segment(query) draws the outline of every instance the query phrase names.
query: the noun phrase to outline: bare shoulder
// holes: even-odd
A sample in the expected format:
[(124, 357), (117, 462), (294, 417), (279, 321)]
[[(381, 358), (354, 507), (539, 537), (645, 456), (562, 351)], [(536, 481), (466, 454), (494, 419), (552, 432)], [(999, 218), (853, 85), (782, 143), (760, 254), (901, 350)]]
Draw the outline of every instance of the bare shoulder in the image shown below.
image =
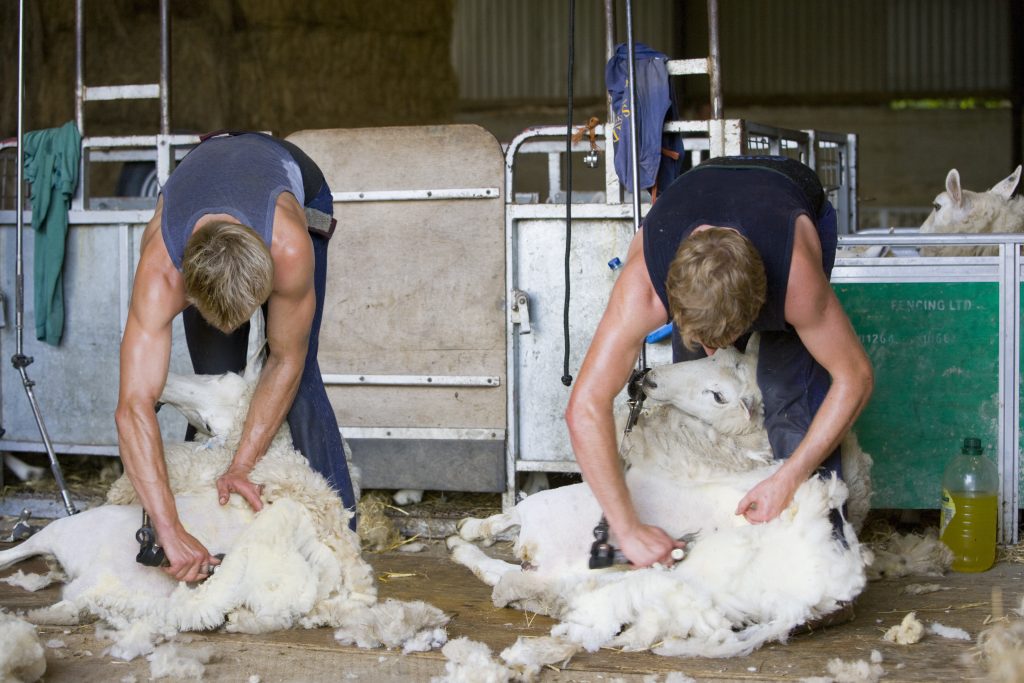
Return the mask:
[(821, 315), (833, 296), (826, 276), (822, 267), (822, 246), (815, 227), (809, 216), (801, 215), (796, 222), (792, 255), (785, 304), (785, 317), (788, 322), (798, 328)]
[(180, 289), (182, 298), (184, 298), (184, 284), (181, 274), (174, 265), (167, 249), (161, 230), (162, 196), (158, 201), (154, 215), (145, 228), (140, 243), (140, 256), (132, 289), (146, 292), (153, 289), (162, 299), (169, 299), (168, 295)]
[(302, 291), (312, 287), (312, 274), (314, 266), (314, 256), (303, 207), (291, 193), (283, 192), (278, 198), (275, 210), (271, 252), (275, 267), (274, 288), (276, 293)]

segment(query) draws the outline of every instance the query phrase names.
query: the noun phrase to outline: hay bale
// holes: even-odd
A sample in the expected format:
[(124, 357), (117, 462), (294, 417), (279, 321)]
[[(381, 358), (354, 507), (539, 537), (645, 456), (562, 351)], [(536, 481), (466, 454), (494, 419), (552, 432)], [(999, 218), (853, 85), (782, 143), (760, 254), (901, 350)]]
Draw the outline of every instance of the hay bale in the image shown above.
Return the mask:
[[(454, 9), (452, 0), (425, 0), (417, 2), (367, 3), (356, 0), (301, 0), (289, 3), (261, 0), (236, 3), (229, 0), (179, 0), (171, 4), (171, 123), (174, 130), (200, 132), (226, 127), (268, 130), (283, 136), (302, 129), (451, 122), (458, 88), (449, 53)], [(74, 117), (75, 58), (74, 5), (62, 0), (40, 0), (26, 5), (26, 128), (34, 129), (58, 126)], [(159, 4), (129, 0), (86, 3), (86, 85), (106, 85), (156, 82), (159, 76)], [(157, 102), (93, 102), (86, 107), (87, 134), (157, 133), (160, 118)], [(0, 82), (15, 83), (17, 76), (17, 3), (1, 3), (0, 8)], [(0, 90), (0, 138), (16, 133), (16, 87)]]

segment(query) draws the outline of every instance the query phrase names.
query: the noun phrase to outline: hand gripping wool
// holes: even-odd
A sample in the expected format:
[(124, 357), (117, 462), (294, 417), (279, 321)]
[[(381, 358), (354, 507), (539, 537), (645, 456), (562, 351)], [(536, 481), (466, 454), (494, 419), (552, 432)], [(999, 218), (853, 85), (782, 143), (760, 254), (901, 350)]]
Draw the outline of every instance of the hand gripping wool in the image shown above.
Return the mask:
[[(452, 557), (493, 587), (493, 603), (549, 614), (560, 621), (551, 634), (592, 650), (609, 646), (674, 655), (721, 657), (744, 655), (772, 640), (784, 641), (793, 628), (839, 609), (863, 590), (869, 553), (862, 549), (851, 522), (842, 523), (842, 538), (835, 537), (829, 515), (847, 501), (848, 487), (858, 490), (858, 525), (866, 513), (870, 494), (870, 458), (849, 439), (844, 445), (844, 470), (853, 475), (848, 484), (833, 478), (812, 477), (799, 488), (789, 508), (768, 524), (751, 525), (734, 514), (737, 503), (754, 485), (776, 471), (763, 425), (761, 398), (755, 379), (758, 339), (754, 336), (745, 353), (723, 348), (710, 358), (653, 369), (645, 390), (652, 403), (620, 449), (628, 468), (625, 479), (641, 521), (658, 525), (675, 537), (698, 533), (685, 560), (671, 568), (589, 571), (589, 550), (601, 511), (586, 483), (531, 494), (508, 512), (485, 519), (464, 519), (448, 542)], [(514, 550), (522, 566), (489, 558), (472, 541), (486, 541), (513, 527), (519, 527)]]
[[(378, 609), (372, 568), (361, 558), (358, 536), (347, 527), (351, 513), (344, 509), (338, 496), (293, 447), (286, 423), (251, 473), (252, 482), (263, 485), (264, 509), (257, 514), (238, 496), (219, 506), (214, 482), (232, 460), (260, 366), (252, 361), (245, 376), (169, 376), (161, 399), (179, 408), (207, 440), (164, 445), (170, 484), (183, 525), (213, 553), (226, 553), (218, 572), (198, 585), (179, 584), (159, 569), (142, 566), (134, 560), (139, 548), (134, 535), (141, 522), (141, 509), (129, 479), (122, 477), (108, 491), (107, 504), (54, 522), (15, 548), (0, 553), (0, 569), (36, 554), (54, 555), (68, 577), (59, 604), (29, 613), (30, 620), (46, 623), (73, 623), (83, 610), (103, 618), (116, 630), (113, 655), (126, 659), (153, 652), (154, 642), (179, 632), (223, 628), (229, 631), (252, 633), (295, 627), (342, 626), (367, 613), (365, 646), (402, 646), (409, 640), (417, 650), (443, 644), (446, 615), (426, 603), (400, 603), (385, 613)], [(384, 624), (381, 613), (392, 619)]]

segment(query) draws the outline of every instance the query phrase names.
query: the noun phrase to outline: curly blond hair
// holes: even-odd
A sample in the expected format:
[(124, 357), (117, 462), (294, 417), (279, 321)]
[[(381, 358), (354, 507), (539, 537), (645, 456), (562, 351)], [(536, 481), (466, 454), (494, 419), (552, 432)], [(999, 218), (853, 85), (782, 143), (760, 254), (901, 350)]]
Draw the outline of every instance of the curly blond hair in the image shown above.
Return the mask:
[(758, 315), (766, 299), (766, 276), (761, 256), (749, 239), (730, 228), (712, 227), (693, 233), (682, 241), (670, 265), (666, 283), (670, 308), (675, 326), (685, 346), (694, 351), (700, 343), (710, 348), (726, 348), (748, 330)]
[(209, 323), (224, 333), (230, 333), (249, 320), (252, 315), (269, 297), (272, 291), (274, 268), (269, 248), (251, 227), (229, 222), (213, 221), (197, 229), (189, 239), (184, 252), (182, 269), (187, 299)]

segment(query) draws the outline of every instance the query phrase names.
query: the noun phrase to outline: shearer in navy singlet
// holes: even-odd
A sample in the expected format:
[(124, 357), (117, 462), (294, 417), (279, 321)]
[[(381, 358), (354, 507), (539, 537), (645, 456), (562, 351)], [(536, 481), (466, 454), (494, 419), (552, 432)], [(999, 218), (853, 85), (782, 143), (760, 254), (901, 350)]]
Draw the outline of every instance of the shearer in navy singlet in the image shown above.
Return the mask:
[[(127, 323), (121, 345), (121, 381), (116, 419), (122, 460), (170, 563), (166, 571), (180, 581), (194, 581), (208, 575), (219, 561), (181, 525), (167, 480), (160, 432), (153, 408), (167, 378), (173, 319), (181, 312), (194, 371), (201, 374), (240, 372), (245, 368), (250, 316), (261, 303), (266, 323), (268, 352), (234, 460), (216, 483), (222, 505), (232, 493), (240, 495), (256, 510), (262, 508), (261, 491), (247, 477), (284, 421), (288, 422), (296, 449), (328, 480), (351, 511), (355, 509), (353, 489), (334, 412), (328, 400), (317, 361), (318, 338), (324, 302), (328, 242), (334, 227), (332, 194), (318, 166), (294, 144), (258, 132), (209, 136), (187, 155), (169, 177), (142, 240)], [(188, 248), (203, 243), (200, 234), (211, 235), (209, 253), (230, 255), (223, 269), (203, 270), (209, 266), (188, 264)], [(225, 233), (244, 245), (239, 251), (220, 247)], [(238, 298), (242, 289), (254, 296)]]
[[(684, 174), (657, 198), (634, 241), (573, 389), (566, 417), (576, 457), (627, 557), (636, 565), (671, 564), (671, 550), (679, 544), (660, 529), (639, 523), (617, 461), (611, 403), (627, 381), (646, 334), (673, 318), (668, 281), (670, 268), (681, 246), (694, 234), (712, 228), (727, 228), (745, 237), (763, 263), (764, 303), (732, 343), (743, 347), (750, 332), (759, 331), (761, 336), (757, 376), (764, 398), (766, 425), (775, 458), (787, 460), (775, 474), (750, 491), (736, 509), (752, 523), (771, 521), (787, 506), (799, 484), (820, 470), (838, 471), (838, 445), (869, 398), (873, 382), (871, 365), (828, 281), (834, 263), (837, 240), (835, 215), (813, 170), (796, 161), (782, 157), (728, 157), (711, 159)], [(704, 350), (689, 351), (675, 332), (673, 342), (674, 361), (704, 357)]]

